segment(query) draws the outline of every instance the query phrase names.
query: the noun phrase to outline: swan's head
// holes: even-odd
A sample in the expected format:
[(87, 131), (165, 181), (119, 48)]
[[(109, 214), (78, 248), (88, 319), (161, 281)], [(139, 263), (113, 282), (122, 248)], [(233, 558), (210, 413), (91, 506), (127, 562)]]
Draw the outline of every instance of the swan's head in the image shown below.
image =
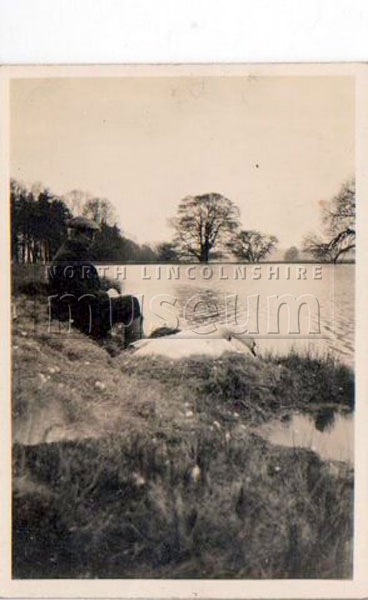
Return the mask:
[(256, 348), (257, 348), (254, 338), (248, 335), (240, 335), (235, 333), (228, 327), (224, 326), (220, 326), (217, 330), (219, 335), (228, 341), (235, 339), (239, 341), (244, 345), (249, 348), (249, 349), (254, 356), (257, 356), (257, 352)]
[(233, 337), (237, 339), (239, 341), (244, 345), (249, 348), (249, 349), (253, 355), (253, 356), (257, 356), (257, 348), (256, 343), (253, 337), (249, 336), (243, 336), (233, 335)]

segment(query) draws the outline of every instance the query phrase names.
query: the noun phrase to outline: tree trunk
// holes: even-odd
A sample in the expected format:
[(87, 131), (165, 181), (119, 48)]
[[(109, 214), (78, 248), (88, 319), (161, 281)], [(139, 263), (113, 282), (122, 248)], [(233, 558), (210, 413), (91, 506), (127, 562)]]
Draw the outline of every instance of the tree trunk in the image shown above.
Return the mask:
[(210, 249), (208, 240), (205, 240), (205, 241), (201, 248), (200, 262), (205, 262), (206, 264), (209, 260), (209, 253)]

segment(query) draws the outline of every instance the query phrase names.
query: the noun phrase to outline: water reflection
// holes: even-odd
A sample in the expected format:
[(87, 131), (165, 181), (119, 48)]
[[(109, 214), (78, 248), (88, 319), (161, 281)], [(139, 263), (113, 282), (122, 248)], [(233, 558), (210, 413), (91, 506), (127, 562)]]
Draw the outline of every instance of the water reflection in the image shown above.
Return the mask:
[(319, 412), (314, 419), (309, 416), (298, 414), (291, 414), (281, 420), (275, 420), (258, 427), (255, 431), (272, 444), (290, 447), (304, 447), (315, 451), (322, 459), (344, 461), (352, 464), (354, 459), (354, 423), (352, 414), (344, 415), (334, 413), (333, 409), (324, 409)]
[(314, 422), (316, 429), (321, 432), (331, 429), (333, 427), (335, 420), (335, 412), (333, 408), (324, 408), (319, 411), (316, 416)]

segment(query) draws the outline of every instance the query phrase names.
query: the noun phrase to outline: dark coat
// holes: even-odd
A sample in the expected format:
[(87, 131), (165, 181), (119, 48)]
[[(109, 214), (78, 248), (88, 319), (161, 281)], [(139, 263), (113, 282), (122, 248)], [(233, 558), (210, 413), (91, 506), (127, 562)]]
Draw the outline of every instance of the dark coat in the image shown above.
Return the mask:
[(123, 323), (127, 326), (131, 325), (132, 320), (141, 315), (138, 300), (131, 296), (121, 296), (117, 298), (111, 298), (102, 288), (98, 273), (92, 262), (88, 251), (83, 244), (75, 240), (68, 239), (57, 252), (51, 265), (49, 281), (51, 313), (52, 317), (63, 321), (72, 319), (74, 325), (82, 331), (95, 337), (104, 337), (115, 323)]
[(61, 296), (65, 294), (71, 294), (79, 299), (86, 294), (94, 294), (104, 301), (108, 298), (107, 294), (102, 290), (99, 276), (95, 267), (92, 263), (88, 251), (83, 244), (75, 240), (68, 240), (60, 247), (53, 260), (50, 271), (50, 291)]

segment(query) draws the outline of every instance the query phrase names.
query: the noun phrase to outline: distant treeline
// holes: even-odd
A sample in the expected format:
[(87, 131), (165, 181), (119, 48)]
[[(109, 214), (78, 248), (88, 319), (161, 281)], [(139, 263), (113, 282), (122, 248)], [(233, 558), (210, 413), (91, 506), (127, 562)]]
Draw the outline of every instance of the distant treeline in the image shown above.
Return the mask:
[[(141, 245), (124, 236), (118, 226), (114, 206), (105, 198), (95, 197), (80, 190), (73, 190), (63, 196), (57, 196), (40, 184), (28, 187), (12, 179), (10, 186), (11, 204), (11, 232), (12, 258), (14, 263), (45, 263), (50, 261), (67, 235), (68, 220), (73, 216), (83, 215), (99, 223), (100, 230), (91, 249), (91, 259), (104, 262), (147, 263), (204, 262), (226, 260), (254, 263), (263, 262), (273, 257), (278, 245), (278, 237), (256, 230), (242, 229), (239, 209), (235, 203), (221, 194), (213, 192), (194, 196), (186, 196), (178, 204), (176, 216), (168, 221), (174, 230), (172, 240), (151, 246), (145, 244)], [(343, 184), (335, 196), (322, 204), (322, 232), (309, 232), (302, 241), (300, 249), (294, 246), (287, 249), (279, 260), (289, 262), (310, 261), (335, 263), (354, 259), (355, 247), (355, 180), (351, 179)]]
[[(68, 199), (53, 194), (50, 190), (39, 185), (29, 188), (15, 180), (10, 181), (11, 229), (11, 254), (13, 262), (20, 263), (45, 263), (51, 260), (59, 247), (67, 237), (67, 224), (73, 213), (68, 206)], [(91, 251), (95, 260), (100, 261), (150, 262), (158, 260), (158, 255), (149, 245), (140, 245), (123, 236), (117, 224), (109, 224), (108, 220), (113, 212), (112, 208), (105, 199), (100, 202), (97, 198), (88, 198), (80, 208), (80, 213), (93, 218), (97, 216), (101, 229), (96, 238)]]

